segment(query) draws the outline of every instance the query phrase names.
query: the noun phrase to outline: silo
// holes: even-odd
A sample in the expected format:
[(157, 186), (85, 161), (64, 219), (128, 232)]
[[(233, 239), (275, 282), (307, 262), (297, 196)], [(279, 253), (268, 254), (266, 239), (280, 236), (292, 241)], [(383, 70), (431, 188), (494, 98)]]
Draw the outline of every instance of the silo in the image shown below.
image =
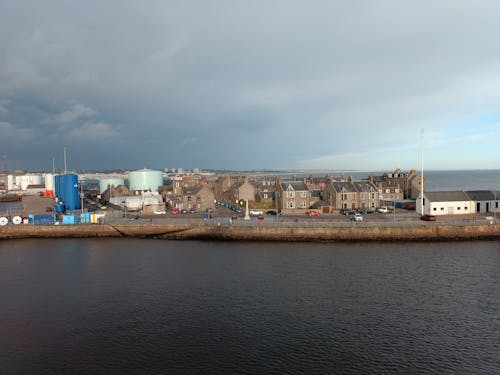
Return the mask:
[(80, 209), (80, 204), (78, 186), (78, 176), (75, 174), (66, 174), (62, 175), (64, 188), (64, 195), (63, 200), (66, 210), (72, 211), (73, 210)]
[(29, 185), (42, 185), (43, 183), (43, 177), (40, 175), (22, 175), (24, 176), (20, 176), (20, 186), (22, 191), (26, 190)]
[(49, 197), (53, 197), (54, 195), (54, 188), (55, 184), (54, 179), (54, 175), (49, 173), (47, 175), (46, 173), (44, 177), (45, 183), (45, 189), (44, 196)]
[(107, 178), (103, 178), (99, 180), (99, 186), (100, 194), (101, 194), (106, 190), (107, 190), (109, 185), (114, 185), (114, 187), (118, 187), (120, 185), (124, 185), (124, 179), (122, 178), (111, 177)]
[(14, 189), (14, 176), (12, 175), (8, 175), (7, 178), (7, 188), (9, 191)]
[(62, 175), (56, 175), (54, 179), (55, 181), (55, 194), (59, 201), (62, 201), (63, 199), (63, 191), (61, 181), (62, 183)]
[(130, 172), (128, 177), (129, 181), (129, 190), (150, 190), (153, 192), (158, 191), (158, 187), (163, 185), (163, 176), (161, 171), (149, 170), (151, 169), (143, 169)]

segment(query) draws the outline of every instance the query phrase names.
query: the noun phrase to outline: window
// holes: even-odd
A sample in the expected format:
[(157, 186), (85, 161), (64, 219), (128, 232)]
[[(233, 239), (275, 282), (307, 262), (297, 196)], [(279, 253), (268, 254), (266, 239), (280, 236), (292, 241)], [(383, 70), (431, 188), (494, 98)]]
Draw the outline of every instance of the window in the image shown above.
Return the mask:
[(308, 197), (307, 196), (307, 191), (302, 191), (301, 193), (301, 197), (304, 198)]
[(389, 194), (390, 193), (390, 189), (386, 189), (385, 192), (385, 193)]
[(396, 188), (395, 191), (396, 193), (400, 193), (400, 189), (398, 188)]
[(433, 211), (437, 211), (437, 208), (435, 207), (434, 206)]
[(306, 201), (301, 201), (300, 204), (300, 208), (306, 208), (307, 206), (306, 205)]
[(444, 211), (444, 207), (441, 207), (440, 210), (443, 211)]
[(340, 198), (344, 201), (347, 200), (347, 194), (342, 194), (342, 198)]
[(464, 207), (464, 210), (468, 210), (468, 207)]
[(295, 196), (295, 192), (293, 191), (287, 191), (287, 197), (290, 198), (294, 198)]
[(461, 207), (457, 207), (457, 210), (461, 210)]
[(375, 193), (371, 193), (371, 199), (375, 199)]
[(266, 193), (265, 192), (263, 196), (265, 200), (266, 199), (268, 198), (268, 194)]
[(371, 202), (371, 208), (375, 208), (375, 202)]
[(364, 200), (365, 199), (365, 195), (366, 194), (362, 193), (360, 195), (360, 200)]
[(287, 201), (287, 208), (291, 209), (295, 208), (295, 202), (293, 201)]

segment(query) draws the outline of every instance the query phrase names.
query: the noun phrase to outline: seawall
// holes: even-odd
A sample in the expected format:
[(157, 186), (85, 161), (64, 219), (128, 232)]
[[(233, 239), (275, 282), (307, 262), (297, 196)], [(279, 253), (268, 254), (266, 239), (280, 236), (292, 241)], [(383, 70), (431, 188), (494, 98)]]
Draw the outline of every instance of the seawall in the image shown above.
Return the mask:
[(109, 224), (95, 225), (81, 225), (39, 226), (29, 225), (7, 226), (0, 228), (0, 239), (35, 238), (92, 238), (109, 237), (154, 238), (162, 239), (183, 240), (189, 239), (196, 240), (208, 239), (213, 240), (298, 241), (424, 241), (459, 240), (500, 239), (500, 225), (465, 225), (461, 226), (449, 225), (393, 226), (389, 225), (338, 227), (276, 226), (201, 225), (189, 224), (157, 224), (113, 225)]

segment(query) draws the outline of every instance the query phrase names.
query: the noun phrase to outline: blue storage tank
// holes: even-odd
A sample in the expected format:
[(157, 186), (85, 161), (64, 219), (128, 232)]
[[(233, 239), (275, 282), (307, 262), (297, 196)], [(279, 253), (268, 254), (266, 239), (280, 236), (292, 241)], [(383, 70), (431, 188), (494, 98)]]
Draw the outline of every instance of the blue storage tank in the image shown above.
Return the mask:
[(62, 176), (63, 178), (63, 196), (62, 201), (64, 202), (66, 209), (70, 211), (80, 209), (80, 203), (78, 187), (78, 176), (75, 174), (66, 174)]
[(54, 189), (55, 195), (60, 201), (60, 175), (55, 175), (54, 178)]

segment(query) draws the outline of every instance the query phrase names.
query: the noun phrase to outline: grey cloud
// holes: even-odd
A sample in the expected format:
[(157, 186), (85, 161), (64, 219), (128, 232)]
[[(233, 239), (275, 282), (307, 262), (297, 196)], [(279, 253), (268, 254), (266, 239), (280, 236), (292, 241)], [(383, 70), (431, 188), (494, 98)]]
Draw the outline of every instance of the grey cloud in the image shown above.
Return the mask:
[[(140, 162), (152, 165), (154, 160), (173, 165), (228, 168), (293, 167), (307, 164), (323, 168), (381, 165), (392, 168), (391, 155), (395, 152), (387, 143), (403, 145), (412, 150), (417, 149), (419, 128), (425, 127), (431, 134), (488, 114), (498, 114), (500, 54), (496, 46), (500, 28), (495, 16), (500, 8), (495, 1), (432, 1), (416, 2), (372, 1), (319, 1), (312, 3), (297, 1), (236, 2), (232, 1), (136, 2), (91, 2), (66, 4), (58, 2), (6, 2), (0, 20), (0, 119), (17, 129), (31, 129), (41, 144), (28, 152), (46, 153), (59, 142), (71, 139), (76, 153), (92, 140), (103, 164), (119, 159), (124, 164), (136, 162), (136, 154), (116, 159), (109, 154), (118, 150), (157, 144), (140, 154), (152, 160)], [(86, 153), (77, 156), (80, 168), (92, 167)], [(407, 167), (414, 167), (418, 159), (410, 155), (403, 160)], [(114, 139), (113, 147), (101, 145), (103, 138)], [(260, 153), (252, 153), (249, 147), (259, 144)], [(351, 153), (353, 147), (371, 152)]]

